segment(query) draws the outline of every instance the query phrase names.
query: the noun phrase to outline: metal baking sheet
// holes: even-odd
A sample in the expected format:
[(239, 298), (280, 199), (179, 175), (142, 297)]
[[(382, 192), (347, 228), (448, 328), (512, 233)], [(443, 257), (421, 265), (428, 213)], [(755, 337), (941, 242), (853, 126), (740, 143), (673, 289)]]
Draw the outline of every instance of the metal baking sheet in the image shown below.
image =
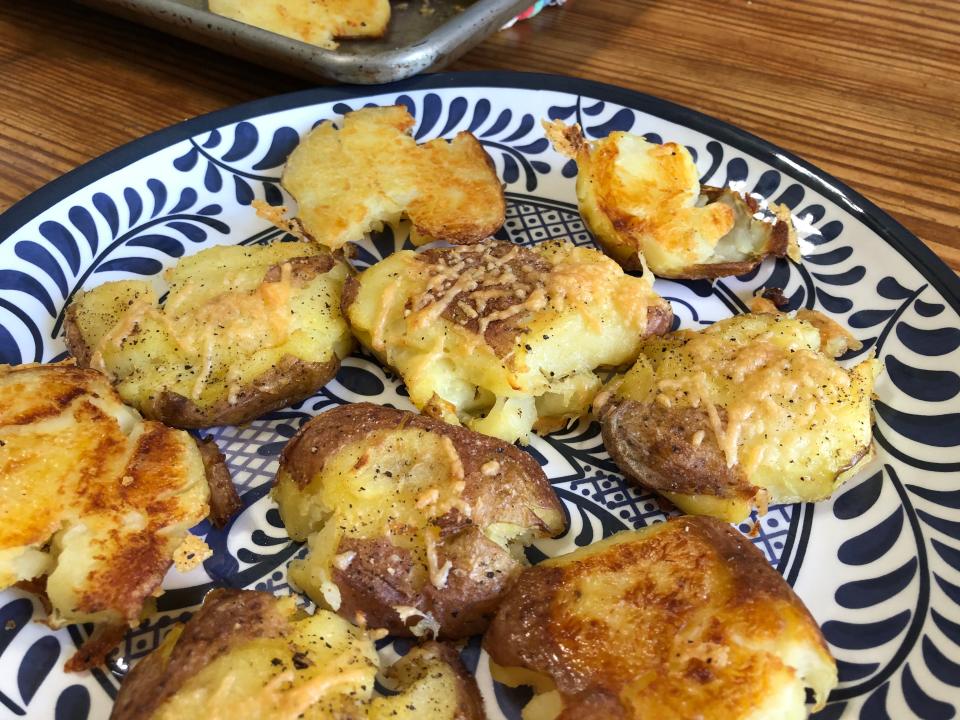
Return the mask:
[(532, 4), (534, 0), (408, 0), (392, 3), (392, 15), (386, 36), (373, 40), (340, 40), (338, 50), (327, 50), (214, 14), (207, 9), (207, 0), (78, 0), (84, 4), (157, 28), (247, 60), (313, 79), (320, 78), (350, 83), (373, 84), (403, 79), (422, 72), (439, 70), (473, 47)]

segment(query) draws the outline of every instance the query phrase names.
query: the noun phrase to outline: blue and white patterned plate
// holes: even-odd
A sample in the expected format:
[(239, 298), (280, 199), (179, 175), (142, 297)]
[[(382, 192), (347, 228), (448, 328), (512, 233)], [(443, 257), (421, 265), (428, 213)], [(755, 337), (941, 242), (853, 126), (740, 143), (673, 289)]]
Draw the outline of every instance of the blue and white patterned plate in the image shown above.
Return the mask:
[[(771, 507), (752, 539), (803, 598), (823, 629), (839, 664), (841, 684), (818, 719), (952, 718), (960, 701), (960, 281), (907, 230), (859, 195), (801, 160), (733, 127), (669, 103), (618, 88), (562, 77), (489, 73), (434, 75), (386, 87), (321, 89), (263, 100), (182, 123), (114, 151), (42, 189), (0, 216), (0, 362), (50, 361), (63, 356), (62, 311), (75, 290), (126, 277), (153, 276), (182, 256), (217, 243), (258, 243), (279, 235), (250, 210), (254, 197), (278, 203), (286, 199), (278, 181), (285, 158), (303, 134), (320, 121), (369, 104), (405, 104), (416, 118), (418, 141), (471, 129), (491, 154), (508, 193), (508, 219), (500, 235), (522, 245), (557, 237), (592, 243), (575, 207), (574, 165), (552, 151), (538, 122), (545, 117), (579, 122), (591, 138), (622, 130), (686, 143), (706, 182), (726, 184), (791, 207), (802, 235), (803, 265), (771, 260), (747, 275), (711, 283), (658, 281), (657, 290), (672, 301), (680, 325), (697, 328), (739, 311), (760, 287), (783, 287), (791, 308), (819, 308), (850, 328), (885, 364), (876, 405), (877, 458), (827, 503)], [(221, 585), (288, 592), (284, 568), (302, 549), (288, 539), (267, 494), (283, 444), (307, 418), (336, 404), (360, 400), (411, 407), (402, 387), (364, 353), (347, 358), (337, 378), (310, 400), (242, 427), (214, 430), (242, 494), (244, 510), (224, 531), (198, 526), (215, 555), (189, 574), (169, 573), (157, 614), (131, 632), (109, 667), (85, 674), (64, 674), (62, 664), (91, 631), (78, 625), (55, 633), (29, 619), (43, 614), (36, 600), (16, 589), (0, 593), (0, 715), (79, 720), (106, 718), (126, 664), (150, 652), (173, 621), (185, 619), (210, 587)], [(603, 449), (596, 425), (583, 425), (534, 441), (528, 449), (542, 464), (571, 515), (567, 536), (537, 545), (532, 558), (564, 552), (619, 530), (663, 521), (656, 498), (627, 486)], [(529, 694), (495, 684), (476, 638), (463, 649), (464, 661), (475, 671), (492, 719), (515, 718)], [(388, 233), (363, 244), (361, 261), (372, 264), (406, 240)], [(384, 652), (404, 650), (399, 640)]]

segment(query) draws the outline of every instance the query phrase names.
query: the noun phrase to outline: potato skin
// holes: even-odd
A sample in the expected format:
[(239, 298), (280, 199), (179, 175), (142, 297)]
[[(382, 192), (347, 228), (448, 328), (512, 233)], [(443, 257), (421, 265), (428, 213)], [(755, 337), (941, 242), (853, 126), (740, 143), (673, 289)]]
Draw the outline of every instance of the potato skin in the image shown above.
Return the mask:
[(339, 358), (335, 357), (324, 363), (307, 362), (289, 355), (283, 357), (277, 366), (255, 380), (238, 393), (236, 402), (231, 403), (225, 398), (203, 409), (188, 398), (171, 391), (162, 391), (155, 396), (154, 400), (143, 407), (144, 415), (175, 427), (190, 429), (199, 429), (222, 425), (241, 425), (268, 412), (289, 406), (309, 397), (335, 377), (340, 367)]
[[(352, 621), (360, 611), (370, 627), (383, 627), (397, 635), (411, 635), (410, 625), (394, 609), (400, 605), (426, 611), (439, 623), (441, 638), (462, 638), (478, 633), (486, 626), (501, 596), (523, 566), (509, 551), (486, 536), (483, 530), (493, 523), (505, 523), (529, 529), (541, 536), (562, 532), (564, 524), (562, 507), (538, 463), (528, 454), (507, 443), (429, 417), (364, 402), (339, 407), (319, 415), (302, 427), (282, 451), (276, 486), (295, 486), (302, 490), (323, 472), (325, 464), (342, 448), (361, 443), (379, 432), (397, 429), (418, 429), (450, 440), (463, 471), (463, 487), (460, 496), (470, 509), (469, 517), (455, 508), (429, 521), (439, 531), (438, 564), (450, 560), (453, 569), (442, 587), (416, 581), (414, 569), (417, 562), (410, 551), (383, 537), (343, 537), (335, 552), (356, 554), (345, 568), (333, 568), (331, 577), (340, 590), (341, 604), (337, 612)], [(309, 502), (308, 495), (293, 495), (301, 504)], [(497, 472), (491, 475), (488, 464), (495, 458)], [(531, 507), (542, 508), (544, 519), (532, 512)], [(369, 452), (374, 463), (375, 446)]]
[(92, 354), (92, 350), (81, 330), (77, 321), (77, 317), (79, 306), (76, 301), (83, 295), (81, 290), (66, 308), (64, 315), (64, 337), (67, 350), (76, 360), (78, 366), (85, 368), (89, 367)]
[[(603, 442), (615, 463), (635, 480), (655, 491), (698, 495), (702, 494), (748, 502), (758, 490), (747, 481), (739, 466), (727, 467), (722, 453), (712, 432), (707, 412), (700, 408), (666, 408), (657, 403), (643, 403), (623, 398), (611, 400), (603, 406), (601, 427)], [(699, 431), (705, 433), (702, 442), (694, 447), (689, 440), (690, 436)], [(721, 407), (718, 411), (722, 422), (726, 420), (726, 412)]]
[(154, 651), (131, 669), (122, 683), (110, 716), (110, 720), (148, 720), (162, 703), (177, 692), (185, 682), (213, 660), (227, 653), (235, 646), (258, 637), (281, 637), (289, 622), (277, 610), (276, 600), (270, 593), (221, 588), (212, 590), (206, 597), (201, 608), (184, 627), (169, 658), (162, 658), (160, 650)]
[[(503, 602), (482, 643), (499, 669), (527, 672), (520, 684), (535, 684), (541, 693), (556, 689), (563, 703), (558, 720), (614, 718), (648, 720), (672, 717), (700, 717), (711, 720), (745, 717), (796, 717), (781, 706), (778, 713), (750, 714), (776, 686), (770, 684), (780, 662), (798, 662), (795, 675), (817, 691), (821, 704), (836, 681), (836, 667), (816, 622), (798, 597), (753, 544), (727, 524), (713, 518), (685, 516), (635, 531), (623, 531), (598, 543), (525, 569)], [(790, 671), (774, 680), (788, 685), (796, 680)], [(803, 692), (793, 701), (802, 709)]]
[(209, 504), (210, 508), (209, 517), (213, 525), (218, 528), (224, 528), (230, 519), (241, 508), (241, 501), (230, 476), (225, 457), (212, 437), (194, 438), (201, 455), (207, 482), (210, 492)]

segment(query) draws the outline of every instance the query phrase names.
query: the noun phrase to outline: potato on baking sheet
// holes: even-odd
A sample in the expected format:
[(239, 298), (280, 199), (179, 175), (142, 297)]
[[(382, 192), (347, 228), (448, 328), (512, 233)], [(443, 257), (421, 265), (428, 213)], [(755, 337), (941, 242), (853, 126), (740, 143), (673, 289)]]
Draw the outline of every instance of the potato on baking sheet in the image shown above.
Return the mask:
[(437, 239), (455, 243), (471, 243), (487, 238), (503, 226), (506, 201), (492, 161), (474, 135), (460, 131), (451, 141), (440, 138), (418, 145), (410, 133), (415, 121), (404, 106), (370, 107), (345, 114), (339, 128), (327, 121), (310, 132), (289, 156), (281, 182), (298, 202), (298, 218), (309, 237), (333, 250), (348, 242), (362, 240), (365, 234), (406, 217), (411, 222), (411, 240), (417, 245)]
[(828, 317), (813, 311), (801, 311), (794, 317), (774, 311), (733, 316), (699, 331), (683, 330), (645, 341), (636, 364), (622, 377), (611, 382), (596, 410), (601, 421), (604, 445), (625, 475), (662, 495), (686, 513), (712, 515), (732, 522), (742, 520), (755, 506), (763, 513), (769, 503), (818, 501), (829, 496), (872, 457), (871, 403), (879, 362), (870, 358), (847, 370), (832, 358), (860, 344)]
[(560, 534), (566, 526), (562, 507), (536, 460), (515, 446), (425, 416), (367, 403), (340, 406), (311, 419), (284, 448), (273, 494), (290, 537), (309, 544), (309, 555), (290, 566), (289, 579), (319, 605), (393, 634), (461, 638), (483, 631), (501, 596), (526, 563), (522, 548), (535, 539)]
[(652, 290), (652, 278), (631, 277), (601, 252), (564, 241), (550, 241), (527, 247), (490, 239), (474, 245), (396, 252), (346, 282), (343, 298), (344, 314), (359, 341), (402, 376), (412, 402), (422, 411), (506, 441), (526, 441), (530, 430), (547, 433), (586, 413), (601, 383), (597, 370), (628, 365), (637, 357), (644, 336), (666, 332), (673, 321), (671, 307)]
[(641, 136), (616, 131), (601, 140), (587, 141), (578, 125), (544, 121), (544, 126), (557, 151), (576, 160), (578, 166), (577, 195), (582, 216), (602, 249), (629, 271), (648, 267), (655, 275), (671, 278), (711, 278), (742, 274), (754, 268), (764, 257), (787, 257), (800, 262), (800, 252), (789, 208), (770, 204), (773, 220), (760, 219), (756, 199), (727, 188), (701, 186), (695, 162), (684, 145), (671, 142), (660, 144), (648, 142)]
[(149, 417), (177, 427), (193, 428), (246, 422), (264, 413), (309, 397), (335, 375), (341, 358), (349, 354), (354, 342), (340, 312), (341, 289), (348, 272), (345, 265), (312, 243), (276, 242), (266, 245), (212, 247), (184, 259), (164, 274), (170, 290), (162, 304), (151, 282), (130, 280), (108, 283), (77, 295), (67, 309), (65, 323), (67, 347), (81, 365), (104, 371), (111, 379), (123, 399)]
[(175, 626), (156, 649), (131, 669), (122, 683), (110, 720), (182, 720), (190, 717), (223, 720), (483, 720), (482, 702), (473, 678), (467, 673), (454, 649), (436, 642), (415, 648), (384, 672), (394, 688), (396, 695), (374, 697), (374, 682), (380, 666), (372, 635), (323, 609), (310, 616), (298, 610), (292, 598), (276, 598), (267, 593), (219, 588), (208, 594), (201, 609), (184, 625)]
[(817, 625), (793, 590), (750, 542), (724, 522), (704, 517), (680, 517), (635, 531), (625, 531), (567, 555), (550, 559), (524, 571), (501, 605), (483, 640), (483, 648), (489, 653), (493, 678), (510, 686), (532, 685), (536, 694), (523, 711), (524, 720), (723, 720), (800, 719), (808, 716), (804, 688), (812, 689), (818, 710), (837, 683), (837, 669)]
[(390, 0), (209, 0), (209, 10), (214, 13), (297, 40), (328, 49), (337, 49), (336, 39), (383, 37), (391, 16)]
[[(47, 623), (55, 628), (88, 621), (113, 630), (109, 639), (97, 634), (98, 642), (85, 645), (67, 667), (74, 670), (99, 663), (128, 625), (138, 623), (145, 606), (160, 588), (165, 573), (175, 563), (184, 569), (199, 563), (210, 550), (188, 530), (208, 515), (210, 495), (208, 480), (230, 483), (220, 452), (206, 448), (202, 452), (191, 435), (142, 418), (123, 404), (103, 374), (67, 364), (0, 366), (0, 589), (19, 583), (44, 593), (49, 609)], [(217, 491), (236, 494), (231, 487)]]

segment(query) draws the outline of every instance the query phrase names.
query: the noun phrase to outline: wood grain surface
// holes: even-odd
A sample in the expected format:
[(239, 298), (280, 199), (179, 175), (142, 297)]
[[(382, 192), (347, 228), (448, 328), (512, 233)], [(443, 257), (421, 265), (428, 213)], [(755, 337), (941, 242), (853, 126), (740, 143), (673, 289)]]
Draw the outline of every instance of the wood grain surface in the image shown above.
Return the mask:
[[(917, 2), (814, 0), (791, 2), (749, 0), (573, 0), (486, 40), (452, 67), (457, 70), (506, 69), (561, 73), (605, 81), (669, 99), (726, 120), (794, 152), (846, 182), (892, 214), (957, 271), (960, 264), (960, 1), (948, 0)], [(313, 83), (247, 63), (62, 0), (0, 0), (0, 211), (64, 172), (117, 146), (183, 119), (252, 99), (308, 87)]]

